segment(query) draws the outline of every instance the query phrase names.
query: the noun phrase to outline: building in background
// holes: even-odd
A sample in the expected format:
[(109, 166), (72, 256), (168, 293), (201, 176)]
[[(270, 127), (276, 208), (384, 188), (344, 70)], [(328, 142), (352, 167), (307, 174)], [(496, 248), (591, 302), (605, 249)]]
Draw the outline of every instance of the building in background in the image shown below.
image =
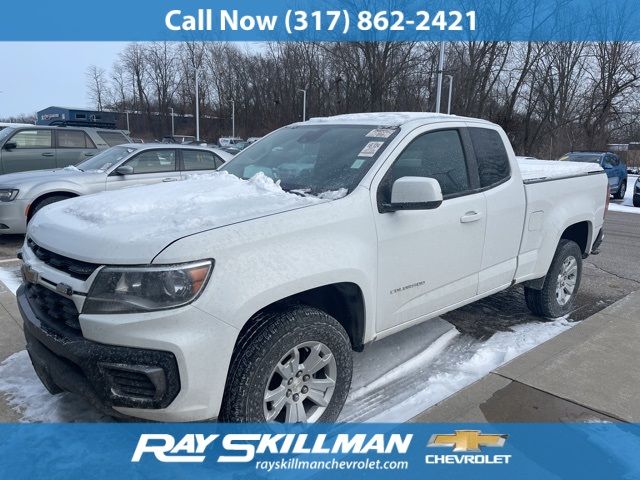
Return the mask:
[(51, 106), (37, 112), (37, 116), (36, 125), (61, 125), (61, 124), (73, 126), (94, 126), (102, 128), (115, 128), (118, 120), (118, 114), (114, 112), (108, 112), (55, 106)]

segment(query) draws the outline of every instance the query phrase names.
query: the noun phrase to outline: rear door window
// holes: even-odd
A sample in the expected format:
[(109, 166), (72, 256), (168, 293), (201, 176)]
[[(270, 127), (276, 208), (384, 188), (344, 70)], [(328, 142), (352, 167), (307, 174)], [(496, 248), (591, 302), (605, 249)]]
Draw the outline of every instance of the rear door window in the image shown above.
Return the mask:
[(219, 167), (224, 162), (211, 152), (200, 150), (182, 150), (183, 164), (184, 171), (213, 170)]
[(16, 133), (9, 141), (16, 144), (16, 149), (45, 149), (52, 148), (52, 132), (48, 129), (35, 129), (31, 130), (22, 130)]
[(497, 131), (490, 129), (473, 127), (468, 129), (477, 161), (481, 188), (487, 188), (498, 185), (510, 178), (511, 173), (508, 155), (501, 136)]
[(84, 149), (86, 148), (95, 149), (96, 147), (92, 140), (88, 136), (85, 132), (77, 130), (57, 130), (57, 148), (79, 148)]
[(100, 131), (96, 133), (104, 140), (107, 145), (111, 146), (115, 146), (123, 144), (129, 143), (127, 137), (120, 132), (114, 131)]

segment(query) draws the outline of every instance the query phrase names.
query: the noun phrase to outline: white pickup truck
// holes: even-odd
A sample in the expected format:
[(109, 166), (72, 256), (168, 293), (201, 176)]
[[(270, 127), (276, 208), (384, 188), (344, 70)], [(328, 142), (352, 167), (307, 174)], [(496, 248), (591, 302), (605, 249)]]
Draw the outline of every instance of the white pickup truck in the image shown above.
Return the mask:
[(193, 421), (216, 418), (236, 422), (307, 422), (336, 420), (347, 397), (352, 375), (352, 350), (517, 284), (524, 284), (527, 304), (539, 316), (558, 317), (569, 314), (580, 283), (582, 260), (600, 245), (608, 191), (606, 175), (598, 165), (517, 160), (504, 132), (495, 124), (470, 118), (422, 113), (373, 113), (321, 118), (284, 127), (252, 145), (214, 174), (190, 180), (81, 197), (45, 207), (31, 220), (22, 253), (24, 281), (17, 294), (28, 350), (39, 377), (51, 392), (76, 391), (109, 414), (161, 421)]

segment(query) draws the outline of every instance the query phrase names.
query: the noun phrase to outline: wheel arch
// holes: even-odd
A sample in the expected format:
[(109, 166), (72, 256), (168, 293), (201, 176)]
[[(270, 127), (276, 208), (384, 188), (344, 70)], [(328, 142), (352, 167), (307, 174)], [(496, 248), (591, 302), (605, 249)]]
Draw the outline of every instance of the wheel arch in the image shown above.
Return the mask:
[(32, 218), (35, 208), (37, 205), (48, 198), (59, 196), (70, 198), (74, 198), (81, 195), (79, 193), (69, 190), (55, 190), (39, 194), (28, 206), (25, 213), (28, 222)]

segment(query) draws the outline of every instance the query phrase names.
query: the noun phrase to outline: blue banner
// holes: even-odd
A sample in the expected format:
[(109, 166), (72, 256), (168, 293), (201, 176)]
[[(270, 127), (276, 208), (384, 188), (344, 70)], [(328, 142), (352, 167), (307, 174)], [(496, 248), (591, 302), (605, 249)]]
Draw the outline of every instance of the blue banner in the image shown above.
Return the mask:
[(0, 17), (0, 41), (152, 41), (369, 41), (380, 40), (403, 41), (461, 41), (478, 40), (499, 41), (640, 40), (640, 15), (637, 0), (443, 0), (424, 1), (362, 0), (358, 1), (316, 0), (272, 0), (267, 2), (255, 0), (138, 0), (134, 1), (116, 0), (101, 3), (82, 0), (36, 0), (29, 2), (3, 1)]
[(640, 426), (625, 424), (482, 424), (462, 425), (438, 424), (359, 424), (299, 426), (199, 424), (0, 424), (2, 447), (0, 455), (0, 478), (23, 479), (45, 478), (50, 479), (89, 478), (100, 480), (151, 478), (155, 479), (244, 478), (287, 479), (291, 478), (372, 479), (483, 478), (498, 479), (607, 478), (638, 478), (640, 474)]

